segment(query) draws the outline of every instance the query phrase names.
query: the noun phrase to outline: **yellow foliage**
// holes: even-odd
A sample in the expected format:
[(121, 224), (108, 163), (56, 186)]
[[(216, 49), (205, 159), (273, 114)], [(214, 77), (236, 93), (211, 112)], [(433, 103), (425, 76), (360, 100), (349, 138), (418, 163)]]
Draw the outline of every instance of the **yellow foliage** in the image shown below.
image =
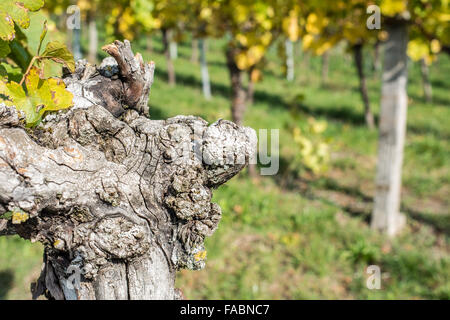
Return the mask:
[(432, 53), (436, 54), (440, 52), (441, 50), (441, 45), (439, 41), (440, 40), (434, 39), (433, 39), (430, 44), (430, 48)]
[(291, 10), (288, 17), (284, 18), (282, 23), (283, 29), (283, 30), (288, 36), (289, 40), (293, 41), (294, 42), (298, 40), (300, 32), (300, 30), (298, 22), (298, 16), (296, 11), (292, 10)]
[(311, 34), (308, 34), (304, 35), (302, 40), (303, 48), (305, 49), (309, 49), (311, 46), (314, 40), (314, 38)]
[(318, 121), (312, 118), (308, 118), (308, 126), (304, 132), (299, 128), (294, 128), (293, 133), (294, 142), (295, 142), (299, 149), (299, 155), (295, 157), (294, 162), (295, 165), (307, 168), (316, 174), (324, 171), (327, 167), (329, 160), (329, 145), (322, 140), (321, 135), (327, 128), (327, 123), (324, 121)]
[(405, 0), (382, 0), (380, 7), (381, 11), (383, 15), (392, 17), (405, 11), (406, 11), (407, 7), (407, 1)]
[(312, 13), (308, 15), (305, 28), (306, 28), (306, 31), (311, 34), (318, 34), (320, 33), (322, 29), (322, 25), (321, 20), (317, 14), (316, 13)]
[(241, 23), (245, 22), (248, 18), (248, 13), (249, 15), (248, 8), (245, 6), (237, 3), (234, 9), (234, 16), (236, 20), (237, 23)]
[(237, 61), (235, 61), (239, 69), (244, 70), (248, 68), (249, 66), (249, 64), (247, 56), (245, 52), (241, 52), (237, 54), (235, 60)]
[(433, 50), (440, 50), (440, 46), (439, 42), (432, 44), (430, 44), (426, 41), (420, 38), (409, 41), (407, 51), (408, 56), (414, 61), (418, 61), (424, 59), (427, 64), (431, 64), (436, 58), (433, 53)]
[(258, 82), (262, 80), (262, 73), (259, 69), (255, 69), (251, 71), (250, 78), (252, 82)]
[(87, 11), (91, 9), (93, 1), (91, 0), (78, 0), (77, 2), (77, 6), (79, 7), (81, 11)]
[(270, 32), (265, 32), (260, 38), (260, 40), (262, 44), (263, 45), (267, 47), (268, 46), (269, 46), (272, 40), (272, 33)]
[(119, 31), (123, 36), (126, 39), (133, 40), (135, 37), (135, 33), (133, 27), (136, 21), (135, 16), (130, 8), (126, 8), (120, 19), (119, 26)]
[(248, 55), (248, 59), (250, 63), (250, 65), (253, 65), (260, 61), (264, 55), (266, 49), (264, 46), (260, 45), (256, 45), (249, 48), (247, 55)]
[(315, 53), (320, 56), (321, 55), (322, 55), (330, 49), (333, 45), (334, 44), (330, 41), (327, 41), (322, 43), (316, 48)]
[(256, 46), (251, 46), (248, 50), (242, 51), (236, 55), (235, 60), (236, 63), (239, 69), (244, 70), (245, 70), (256, 64), (263, 58), (266, 49), (267, 48), (262, 45), (254, 45)]
[(243, 46), (244, 46), (244, 47), (248, 45), (248, 40), (246, 36), (244, 34), (240, 33), (235, 36), (235, 37), (238, 42)]
[(212, 14), (212, 9), (208, 7), (204, 7), (206, 8), (202, 8), (200, 14), (200, 18), (206, 20), (210, 18), (211, 18)]

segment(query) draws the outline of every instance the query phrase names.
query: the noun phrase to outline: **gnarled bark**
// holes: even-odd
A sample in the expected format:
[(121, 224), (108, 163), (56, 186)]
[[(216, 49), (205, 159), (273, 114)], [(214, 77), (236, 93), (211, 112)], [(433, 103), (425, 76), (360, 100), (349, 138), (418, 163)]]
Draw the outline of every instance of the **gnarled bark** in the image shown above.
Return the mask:
[(45, 245), (44, 264), (40, 278), (33, 286), (33, 298), (43, 294), (52, 299), (176, 299), (180, 295), (174, 287), (176, 270), (181, 268), (200, 269), (205, 263), (204, 239), (215, 231), (221, 217), (220, 206), (211, 202), (212, 190), (225, 182), (243, 169), (256, 145), (256, 135), (252, 129), (240, 127), (228, 121), (220, 120), (210, 126), (201, 118), (190, 116), (179, 116), (164, 121), (148, 119), (147, 101), (153, 79), (154, 63), (145, 64), (139, 54), (134, 56), (128, 41), (117, 42), (104, 48), (115, 59), (107, 58), (98, 68), (79, 60), (74, 74), (66, 74), (64, 80), (68, 88), (74, 95), (74, 105), (71, 109), (47, 115), (37, 129), (23, 128), (22, 115), (12, 108), (0, 104), (0, 216), (9, 211), (22, 213), (21, 219), (0, 219), (0, 235), (17, 234), (32, 241), (40, 241)]

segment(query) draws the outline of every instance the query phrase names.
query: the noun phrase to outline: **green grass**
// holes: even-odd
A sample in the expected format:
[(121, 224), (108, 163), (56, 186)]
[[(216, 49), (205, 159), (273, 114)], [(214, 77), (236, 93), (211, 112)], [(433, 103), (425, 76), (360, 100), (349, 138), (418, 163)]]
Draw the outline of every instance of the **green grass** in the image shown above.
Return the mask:
[(11, 237), (0, 237), (0, 299), (31, 299), (30, 286), (31, 282), (36, 280), (39, 275), (42, 262), (42, 254), (43, 250), (41, 244), (35, 244), (31, 245), (28, 241), (22, 239), (17, 236)]
[[(312, 57), (307, 64), (301, 54), (296, 57), (296, 81), (288, 84), (281, 73), (280, 62), (273, 49), (268, 55), (263, 81), (256, 85), (255, 104), (248, 107), (245, 124), (254, 128), (280, 129), (280, 145), (282, 164), (289, 163), (294, 146), (288, 127), (304, 125), (310, 116), (329, 121), (325, 134), (332, 147), (332, 162), (328, 171), (318, 178), (302, 171), (300, 177), (285, 185), (280, 175), (252, 180), (244, 172), (216, 191), (213, 199), (223, 208), (223, 218), (216, 234), (207, 240), (208, 262), (203, 271), (180, 271), (177, 283), (188, 299), (347, 299), (450, 298), (450, 222), (449, 218), (450, 114), (449, 79), (450, 59), (443, 55), (430, 69), (434, 100), (431, 105), (424, 102), (419, 65), (410, 63), (408, 125), (403, 176), (402, 209), (408, 216), (408, 226), (397, 238), (390, 240), (371, 230), (369, 224), (376, 166), (377, 132), (368, 130), (364, 125), (363, 108), (358, 89), (358, 81), (351, 58), (338, 47), (330, 58), (329, 83), (323, 88), (320, 77), (320, 58)], [(150, 100), (150, 111), (152, 119), (163, 119), (180, 114), (198, 115), (211, 122), (221, 118), (230, 119), (229, 104), (229, 82), (223, 51), (224, 41), (211, 41), (208, 56), (209, 68), (214, 99), (207, 101), (202, 98), (199, 66), (190, 62), (190, 43), (179, 44), (179, 57), (175, 62), (177, 85), (174, 89), (166, 84), (166, 66), (159, 37), (154, 37), (154, 52), (143, 55), (156, 62), (156, 77)], [(39, 271), (42, 249), (15, 238), (2, 238), (0, 245), (0, 298), (30, 298), (27, 285)], [(380, 95), (380, 74), (370, 69), (371, 52), (366, 51), (366, 66), (370, 99), (374, 113), (378, 115)], [(369, 290), (366, 286), (366, 268), (371, 264), (380, 266), (382, 274), (382, 290)], [(294, 119), (291, 114), (294, 98), (303, 94), (299, 119)], [(144, 40), (134, 42), (136, 48), (143, 48)]]

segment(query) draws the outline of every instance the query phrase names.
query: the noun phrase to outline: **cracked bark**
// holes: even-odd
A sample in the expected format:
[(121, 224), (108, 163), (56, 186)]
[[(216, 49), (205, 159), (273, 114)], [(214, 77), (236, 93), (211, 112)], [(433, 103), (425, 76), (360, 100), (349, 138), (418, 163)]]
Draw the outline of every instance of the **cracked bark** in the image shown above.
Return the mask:
[(179, 116), (165, 120), (149, 120), (148, 99), (153, 78), (154, 63), (144, 63), (140, 54), (134, 55), (128, 42), (116, 42), (103, 48), (113, 57), (106, 58), (99, 67), (78, 60), (75, 73), (63, 76), (67, 87), (74, 95), (74, 105), (71, 109), (47, 115), (39, 126), (33, 129), (24, 128), (22, 117), (15, 109), (0, 104), (0, 216), (9, 211), (21, 211), (26, 213), (28, 218), (25, 222), (13, 224), (14, 220), (0, 219), (0, 235), (17, 234), (34, 242), (39, 241), (45, 245), (44, 260), (41, 276), (32, 286), (33, 298), (43, 295), (52, 299), (177, 299), (181, 296), (174, 286), (176, 271), (181, 268), (200, 269), (205, 265), (204, 239), (215, 232), (221, 217), (220, 206), (211, 202), (212, 190), (224, 183), (244, 168), (256, 147), (256, 134), (252, 129), (240, 127), (230, 121), (220, 120), (210, 125), (199, 117)]
[(375, 128), (375, 123), (373, 114), (370, 107), (370, 103), (366, 81), (366, 76), (364, 72), (363, 51), (363, 43), (359, 43), (353, 46), (354, 59), (358, 74), (359, 81), (360, 83), (359, 88), (363, 102), (364, 106), (364, 112), (365, 120), (366, 124), (371, 131)]

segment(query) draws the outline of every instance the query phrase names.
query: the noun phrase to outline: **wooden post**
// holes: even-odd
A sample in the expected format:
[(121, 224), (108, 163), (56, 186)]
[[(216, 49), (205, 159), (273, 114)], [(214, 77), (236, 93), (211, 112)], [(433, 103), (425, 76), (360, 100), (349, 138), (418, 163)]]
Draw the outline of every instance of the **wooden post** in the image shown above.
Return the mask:
[(206, 40), (202, 39), (198, 39), (198, 43), (200, 51), (201, 74), (202, 76), (202, 88), (205, 99), (210, 100), (212, 96), (211, 94), (211, 90), (210, 79), (208, 69), (207, 60), (206, 58), (207, 44)]
[(286, 77), (287, 81), (292, 82), (294, 79), (294, 49), (293, 42), (289, 39), (285, 41), (286, 59), (286, 66), (287, 70)]
[(81, 46), (81, 30), (79, 29), (73, 29), (72, 32), (72, 36), (73, 40), (72, 45), (74, 57), (75, 60), (81, 60), (83, 56), (82, 57)]
[(95, 64), (97, 61), (98, 39), (98, 33), (96, 21), (94, 14), (94, 13), (90, 12), (88, 16), (89, 41), (89, 45), (88, 60), (91, 64)]
[(391, 24), (388, 28), (389, 38), (384, 46), (385, 50), (385, 57), (382, 81), (382, 90), (379, 133), (378, 158), (376, 180), (376, 192), (372, 220), (372, 228), (379, 230), (390, 236), (397, 234), (405, 224), (405, 217), (400, 213), (401, 183), (404, 144), (406, 131), (407, 109), (407, 55), (408, 31), (406, 23), (400, 23)]

